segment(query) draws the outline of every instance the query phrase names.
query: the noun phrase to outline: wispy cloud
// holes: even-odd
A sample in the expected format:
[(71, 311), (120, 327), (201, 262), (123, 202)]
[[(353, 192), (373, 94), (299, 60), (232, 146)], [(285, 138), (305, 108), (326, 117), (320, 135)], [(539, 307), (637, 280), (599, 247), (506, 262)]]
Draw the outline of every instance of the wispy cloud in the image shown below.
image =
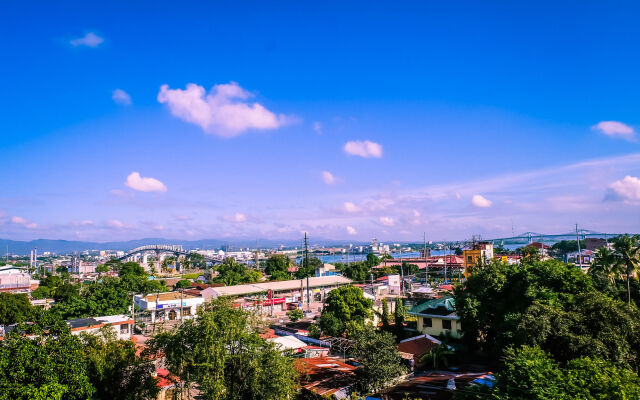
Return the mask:
[(340, 180), (334, 176), (331, 172), (327, 171), (322, 171), (321, 175), (323, 180), (325, 184), (329, 185), (333, 185), (334, 184), (339, 183)]
[(597, 130), (606, 135), (610, 137), (618, 137), (627, 140), (633, 140), (635, 137), (635, 133), (634, 129), (630, 126), (624, 123), (616, 121), (602, 121), (592, 127), (595, 130)]
[(357, 230), (351, 226), (346, 226), (346, 230), (347, 234), (351, 235), (355, 235), (357, 234)]
[(313, 129), (317, 134), (322, 135), (323, 131), (323, 127), (321, 123), (317, 121), (316, 121), (314, 122), (313, 123)]
[(166, 103), (173, 115), (183, 120), (200, 126), (205, 132), (214, 134), (224, 137), (234, 137), (251, 129), (258, 130), (273, 130), (292, 122), (294, 118), (272, 112), (257, 102), (252, 103), (248, 101), (254, 95), (240, 86), (235, 82), (215, 85), (208, 93), (203, 87), (193, 83), (187, 84), (186, 89), (170, 89), (168, 85), (162, 85), (157, 97), (159, 103)]
[(223, 220), (228, 222), (237, 223), (243, 223), (247, 221), (247, 217), (245, 214), (241, 213), (235, 213), (235, 214), (221, 217)]
[(380, 223), (385, 226), (391, 226), (395, 225), (395, 221), (394, 218), (387, 216), (381, 216), (379, 219)]
[(112, 93), (112, 98), (115, 103), (123, 105), (131, 105), (132, 103), (131, 97), (128, 93), (121, 89), (115, 89)]
[(148, 192), (152, 192), (163, 193), (167, 191), (167, 187), (160, 181), (154, 178), (148, 177), (141, 177), (138, 172), (132, 172), (127, 178), (125, 185), (130, 188), (137, 191)]
[(37, 224), (22, 217), (18, 216), (14, 216), (10, 219), (13, 224), (14, 224), (22, 226), (22, 227), (30, 229), (34, 229), (38, 227), (38, 225)]
[(78, 38), (70, 40), (70, 44), (75, 47), (81, 46), (85, 46), (94, 48), (99, 46), (100, 44), (104, 42), (103, 38), (97, 35), (92, 32), (89, 32), (83, 37)]
[(381, 158), (383, 150), (381, 145), (377, 143), (366, 140), (367, 141), (350, 141), (345, 144), (343, 150), (348, 154), (358, 156), (365, 158)]

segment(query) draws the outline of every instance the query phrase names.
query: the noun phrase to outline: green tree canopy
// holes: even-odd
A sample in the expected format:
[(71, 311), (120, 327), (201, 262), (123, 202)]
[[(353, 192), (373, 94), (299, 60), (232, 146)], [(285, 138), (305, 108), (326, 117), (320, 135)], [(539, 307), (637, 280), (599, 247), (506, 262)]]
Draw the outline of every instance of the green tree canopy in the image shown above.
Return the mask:
[(361, 393), (370, 393), (380, 389), (391, 383), (396, 378), (406, 372), (402, 359), (397, 350), (394, 337), (388, 332), (375, 330), (370, 326), (364, 328), (354, 337), (350, 353), (362, 366), (357, 370), (359, 388)]
[(233, 307), (228, 299), (220, 298), (207, 305), (206, 309), (201, 312), (197, 320), (189, 320), (174, 331), (161, 333), (155, 336), (149, 343), (152, 352), (160, 352), (166, 356), (166, 363), (170, 371), (180, 379), (186, 391), (196, 383), (202, 399), (286, 399), (293, 398), (295, 391), (296, 373), (290, 358), (282, 354), (258, 335), (260, 327), (254, 317), (245, 311)]
[(217, 283), (221, 283), (227, 285), (235, 285), (245, 283), (251, 283), (259, 281), (263, 275), (259, 271), (248, 267), (236, 261), (234, 258), (229, 257), (224, 260), (224, 262), (218, 266), (219, 275), (213, 280)]
[(464, 340), (470, 348), (481, 350), (491, 360), (498, 360), (509, 346), (537, 345), (561, 362), (587, 356), (600, 358), (635, 368), (640, 367), (640, 316), (637, 308), (628, 306), (595, 290), (590, 276), (585, 274), (577, 267), (552, 260), (510, 265), (493, 263), (483, 268), (474, 269), (463, 286), (457, 287), (455, 291), (457, 312), (461, 319)]
[(316, 257), (310, 257), (306, 260), (303, 258), (295, 274), (296, 278), (301, 279), (308, 277), (313, 277), (315, 274), (315, 269), (323, 266), (323, 262)]
[(583, 357), (571, 361), (564, 366), (558, 363), (540, 348), (525, 346), (517, 350), (509, 349), (506, 353), (504, 370), (497, 374), (496, 385), (490, 397), (498, 400), (517, 399), (561, 399), (584, 400), (635, 399), (640, 398), (640, 380), (636, 374), (631, 371), (602, 360)]
[(372, 301), (364, 296), (362, 290), (357, 287), (349, 285), (340, 287), (329, 292), (320, 319), (320, 326), (323, 332), (329, 335), (336, 336), (340, 336), (344, 334), (347, 328), (350, 323), (360, 327), (364, 326), (366, 320), (372, 316)]
[(284, 280), (291, 279), (291, 274), (289, 271), (289, 269), (293, 264), (291, 260), (287, 255), (281, 254), (274, 254), (269, 257), (266, 262), (265, 269), (265, 274), (270, 275), (270, 280)]

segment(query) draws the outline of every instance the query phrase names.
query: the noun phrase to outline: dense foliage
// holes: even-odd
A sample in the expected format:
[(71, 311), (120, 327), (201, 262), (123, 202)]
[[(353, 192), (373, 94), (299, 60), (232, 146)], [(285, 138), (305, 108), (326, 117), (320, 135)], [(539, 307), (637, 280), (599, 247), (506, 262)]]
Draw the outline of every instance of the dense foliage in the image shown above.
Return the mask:
[(345, 333), (352, 334), (361, 330), (364, 325), (366, 320), (372, 316), (372, 301), (364, 296), (360, 288), (353, 286), (343, 286), (331, 291), (327, 296), (324, 308), (319, 321), (321, 330), (327, 335), (336, 336), (340, 336)]
[(252, 315), (245, 311), (233, 307), (227, 299), (217, 299), (201, 312), (197, 320), (189, 320), (174, 331), (157, 334), (150, 342), (150, 348), (152, 352), (165, 354), (167, 367), (175, 376), (179, 377), (182, 389), (186, 392), (196, 383), (202, 399), (285, 399), (292, 398), (295, 392), (296, 373), (290, 358), (282, 354), (259, 335), (260, 327)]
[(266, 275), (269, 275), (271, 280), (286, 280), (291, 279), (291, 274), (289, 271), (289, 269), (293, 264), (291, 260), (287, 255), (279, 254), (274, 254), (267, 259), (264, 271)]
[[(26, 327), (20, 325), (0, 342), (0, 400), (31, 399), (37, 400), (86, 399), (155, 399), (158, 391), (152, 372), (154, 368), (150, 361), (136, 356), (133, 342), (115, 340), (112, 335), (79, 337), (71, 335), (69, 328), (63, 321), (57, 320), (45, 328), (37, 324)], [(31, 339), (23, 336), (27, 333), (35, 335)]]
[(312, 257), (310, 256), (306, 258), (303, 258), (294, 276), (298, 279), (302, 279), (308, 277), (313, 277), (315, 274), (315, 269), (323, 266), (323, 262), (316, 257)]
[(258, 270), (250, 268), (243, 264), (237, 262), (234, 258), (228, 257), (217, 268), (219, 275), (214, 280), (214, 282), (223, 284), (228, 286), (246, 283), (253, 283), (258, 281), (262, 278), (262, 274)]
[[(613, 250), (601, 249), (589, 273), (585, 274), (579, 267), (553, 260), (541, 261), (534, 257), (528, 257), (519, 265), (508, 265), (496, 262), (473, 269), (466, 282), (455, 289), (457, 313), (461, 318), (464, 341), (473, 354), (481, 356), (499, 370), (496, 386), (490, 395), (497, 399), (623, 399), (640, 398), (638, 371), (640, 367), (640, 311), (634, 302), (628, 303), (630, 298), (637, 298), (638, 283), (633, 274), (638, 262), (638, 238), (625, 236), (614, 240)], [(457, 398), (479, 398), (463, 396), (461, 392)]]
[(357, 370), (359, 390), (363, 393), (370, 393), (382, 388), (392, 382), (396, 378), (406, 372), (402, 359), (397, 350), (394, 337), (388, 332), (376, 330), (369, 326), (361, 330), (354, 336), (350, 354), (357, 359), (361, 367)]

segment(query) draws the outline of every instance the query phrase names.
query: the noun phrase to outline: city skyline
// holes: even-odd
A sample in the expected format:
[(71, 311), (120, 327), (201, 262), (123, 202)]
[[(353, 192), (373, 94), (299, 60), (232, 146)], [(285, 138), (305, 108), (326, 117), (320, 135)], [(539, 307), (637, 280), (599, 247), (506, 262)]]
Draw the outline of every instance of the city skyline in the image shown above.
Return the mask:
[(0, 41), (10, 62), (6, 67), (0, 124), (3, 192), (0, 196), (0, 238), (17, 240), (52, 239), (107, 241), (159, 237), (189, 240), (208, 238), (299, 238), (305, 230), (313, 237), (351, 241), (420, 239), (426, 230), (430, 240), (461, 240), (477, 233), (486, 237), (505, 237), (527, 231), (565, 233), (576, 224), (602, 232), (636, 232), (640, 222), (640, 151), (637, 90), (640, 82), (634, 68), (640, 56), (634, 49), (640, 32), (628, 6), (538, 3), (534, 6), (512, 4), (406, 5), (391, 9), (365, 2), (313, 4), (290, 3), (283, 5), (254, 4), (249, 11), (239, 5), (203, 5), (191, 8), (163, 3), (134, 3), (112, 3), (91, 14), (78, 3), (62, 11), (46, 3), (37, 8), (16, 4), (5, 5)]

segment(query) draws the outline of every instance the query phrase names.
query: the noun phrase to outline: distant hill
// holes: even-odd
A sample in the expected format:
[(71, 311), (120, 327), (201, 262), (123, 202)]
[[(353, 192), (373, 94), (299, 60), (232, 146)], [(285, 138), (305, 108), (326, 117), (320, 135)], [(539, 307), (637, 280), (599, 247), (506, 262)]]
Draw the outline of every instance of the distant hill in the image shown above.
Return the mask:
[[(119, 250), (126, 251), (143, 245), (154, 244), (172, 244), (181, 245), (186, 249), (218, 249), (225, 245), (234, 248), (246, 247), (275, 248), (281, 246), (301, 246), (301, 240), (247, 239), (216, 239), (184, 240), (157, 238), (145, 238), (127, 241), (107, 242), (72, 241), (64, 240), (39, 239), (30, 241), (17, 241), (5, 239), (0, 239), (0, 254), (4, 255), (8, 245), (9, 254), (26, 255), (35, 247), (39, 248), (37, 253), (52, 252), (59, 254), (65, 254), (90, 250)], [(343, 241), (319, 239), (311, 242), (315, 245), (333, 245), (347, 243)]]

